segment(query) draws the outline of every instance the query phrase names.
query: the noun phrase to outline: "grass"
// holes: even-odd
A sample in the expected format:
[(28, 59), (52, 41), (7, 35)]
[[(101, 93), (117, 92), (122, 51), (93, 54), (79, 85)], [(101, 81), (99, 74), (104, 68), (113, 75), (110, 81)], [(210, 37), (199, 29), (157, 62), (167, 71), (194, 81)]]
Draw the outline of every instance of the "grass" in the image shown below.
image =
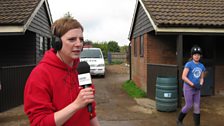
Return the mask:
[(134, 98), (141, 98), (146, 97), (146, 93), (136, 86), (136, 85), (133, 81), (129, 80), (127, 81), (122, 85), (122, 89), (127, 92), (128, 95)]

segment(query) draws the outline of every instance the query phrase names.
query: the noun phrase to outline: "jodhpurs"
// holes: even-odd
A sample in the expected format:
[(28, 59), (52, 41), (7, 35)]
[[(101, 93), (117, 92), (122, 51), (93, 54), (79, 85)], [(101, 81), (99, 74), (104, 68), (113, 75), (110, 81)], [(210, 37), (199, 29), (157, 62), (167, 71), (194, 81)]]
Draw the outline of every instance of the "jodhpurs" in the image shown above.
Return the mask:
[(194, 89), (195, 88), (190, 88), (185, 85), (183, 90), (184, 90), (185, 105), (182, 109), (183, 114), (184, 113), (187, 113), (192, 107), (193, 105), (193, 112), (196, 114), (200, 114), (200, 90)]

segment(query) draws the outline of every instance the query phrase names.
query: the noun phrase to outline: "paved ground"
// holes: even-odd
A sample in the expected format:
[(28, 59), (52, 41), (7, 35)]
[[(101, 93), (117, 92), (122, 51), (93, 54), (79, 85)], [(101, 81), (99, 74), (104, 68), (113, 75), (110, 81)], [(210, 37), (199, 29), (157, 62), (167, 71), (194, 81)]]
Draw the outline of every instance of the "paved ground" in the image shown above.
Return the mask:
[[(155, 105), (155, 101), (150, 100), (146, 98), (144, 99), (134, 99), (129, 97), (121, 88), (123, 82), (129, 79), (129, 76), (125, 71), (124, 67), (118, 66), (111, 66), (107, 68), (108, 71), (112, 71), (106, 78), (102, 79), (94, 79), (95, 84), (97, 89), (97, 93), (96, 98), (98, 104), (97, 108), (98, 116), (102, 126), (150, 126), (148, 125), (155, 126), (175, 126), (176, 122), (175, 121), (180, 109), (174, 112), (160, 112), (156, 110)], [(211, 97), (202, 97), (201, 112), (201, 126), (224, 126), (224, 96), (213, 96)], [(192, 111), (186, 116), (186, 119), (184, 120), (185, 126), (193, 126)], [(117, 72), (121, 69), (121, 73)], [(184, 99), (183, 102), (184, 104)]]
[[(93, 79), (96, 89), (97, 112), (99, 120), (100, 120), (101, 126), (175, 126), (175, 120), (178, 114), (179, 110), (174, 112), (160, 112), (156, 110), (155, 105), (155, 101), (152, 101), (146, 98), (142, 99), (134, 99), (128, 96), (121, 88), (123, 82), (129, 79), (127, 67), (123, 65), (115, 65), (111, 66), (107, 66), (107, 73), (105, 78), (94, 77)], [(201, 120), (201, 126), (224, 126), (224, 96), (213, 96), (211, 97), (202, 97), (201, 114), (202, 115)], [(29, 125), (27, 118), (24, 114), (23, 109), (23, 105), (20, 106), (5, 112), (0, 113), (0, 126), (25, 126)], [(185, 126), (193, 126), (192, 117), (192, 112), (189, 112), (184, 121)]]

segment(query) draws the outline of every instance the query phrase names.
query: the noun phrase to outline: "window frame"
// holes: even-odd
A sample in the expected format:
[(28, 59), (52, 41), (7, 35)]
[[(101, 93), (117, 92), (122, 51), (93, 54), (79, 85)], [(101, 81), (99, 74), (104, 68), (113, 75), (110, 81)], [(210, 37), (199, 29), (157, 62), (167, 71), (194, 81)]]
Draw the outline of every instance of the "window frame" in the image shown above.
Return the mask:
[(137, 38), (134, 38), (134, 56), (137, 57)]
[(141, 35), (140, 38), (139, 47), (139, 51), (140, 57), (144, 57), (144, 35)]
[(44, 44), (45, 44), (44, 40), (45, 40), (43, 36), (38, 37), (40, 38), (39, 41), (39, 49), (40, 55), (43, 55), (45, 51), (45, 48), (44, 50), (45, 46)]

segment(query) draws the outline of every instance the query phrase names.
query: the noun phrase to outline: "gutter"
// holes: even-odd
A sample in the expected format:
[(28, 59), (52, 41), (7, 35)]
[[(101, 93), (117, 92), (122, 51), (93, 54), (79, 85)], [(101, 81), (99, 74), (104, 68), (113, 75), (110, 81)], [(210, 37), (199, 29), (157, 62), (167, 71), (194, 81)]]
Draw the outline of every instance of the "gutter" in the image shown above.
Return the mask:
[(156, 27), (155, 32), (158, 33), (179, 33), (177, 34), (184, 33), (192, 33), (199, 34), (203, 33), (208, 34), (222, 34), (224, 33), (224, 29), (223, 28), (221, 29), (222, 28), (217, 29), (211, 28), (182, 28), (178, 27), (174, 28), (171, 27), (167, 28), (160, 28)]
[(132, 65), (131, 60), (131, 42), (130, 40), (129, 47), (129, 80), (132, 80), (132, 75), (131, 72), (132, 74), (131, 63)]
[(0, 35), (1, 35), (5, 34), (3, 35), (16, 34), (24, 34), (25, 29), (24, 28), (23, 26), (0, 26)]

